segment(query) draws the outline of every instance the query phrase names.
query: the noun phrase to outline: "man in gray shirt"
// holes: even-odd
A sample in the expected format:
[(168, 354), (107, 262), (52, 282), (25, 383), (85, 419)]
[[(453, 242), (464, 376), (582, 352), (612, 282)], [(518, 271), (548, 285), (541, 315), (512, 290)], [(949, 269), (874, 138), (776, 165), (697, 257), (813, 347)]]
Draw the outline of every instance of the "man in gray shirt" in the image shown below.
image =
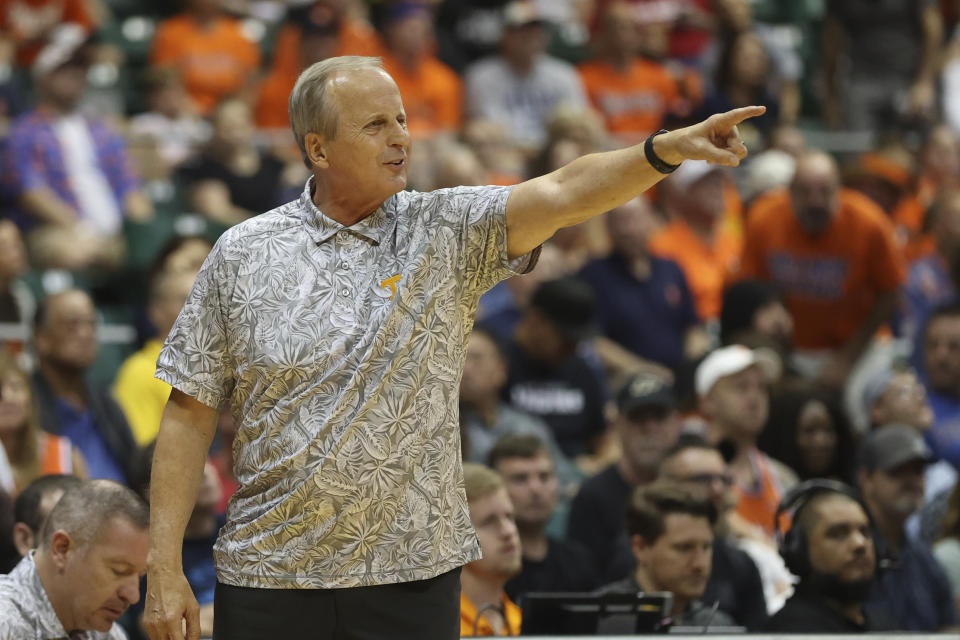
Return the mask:
[(116, 622), (128, 607), (140, 600), (139, 582), (146, 569), (149, 536), (147, 531), (149, 514), (147, 505), (130, 489), (109, 480), (93, 480), (68, 490), (56, 504), (42, 528), (38, 547), (25, 556), (9, 575), (0, 576), (0, 640), (88, 640), (125, 640), (127, 636)]
[(515, 187), (462, 187), (427, 193), (405, 192), (410, 137), (398, 87), (375, 58), (341, 57), (321, 61), (303, 72), (289, 98), (292, 129), (313, 174), (300, 198), (228, 230), (210, 254), (158, 360), (157, 376), (173, 386), (158, 435), (151, 488), (152, 528), (145, 624), (153, 639), (177, 639), (198, 637), (197, 605), (180, 567), (181, 541), (216, 424), (218, 404), (229, 397), (236, 421), (235, 472), (239, 485), (214, 551), (218, 575), (215, 636), (235, 640), (270, 637), (359, 638), (457, 638), (459, 567), (480, 557), (463, 490), (456, 400), (465, 347), (480, 295), (500, 280), (532, 268), (538, 247), (557, 230), (606, 211), (656, 183), (671, 164), (695, 157), (735, 166), (746, 153), (735, 124), (763, 112), (761, 107), (742, 109), (657, 137), (646, 145), (582, 158), (563, 169)]

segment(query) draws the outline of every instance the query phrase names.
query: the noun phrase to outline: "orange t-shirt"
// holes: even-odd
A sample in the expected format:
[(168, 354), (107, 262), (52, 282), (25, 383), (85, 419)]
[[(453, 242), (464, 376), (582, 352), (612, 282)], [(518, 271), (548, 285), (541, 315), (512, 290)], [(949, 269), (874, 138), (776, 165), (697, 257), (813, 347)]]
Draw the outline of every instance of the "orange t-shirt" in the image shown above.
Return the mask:
[(391, 56), (385, 53), (383, 57), (384, 68), (393, 78), (398, 85), (407, 117), (408, 129), (412, 137), (427, 137), (445, 131), (455, 131), (460, 127), (462, 116), (462, 83), (459, 77), (454, 71), (432, 56), (424, 56), (419, 62), (416, 69), (411, 71), (402, 66)]
[(176, 68), (180, 73), (185, 87), (197, 109), (204, 114), (209, 113), (219, 101), (239, 91), (260, 68), (260, 52), (258, 46), (243, 35), (240, 22), (228, 16), (220, 17), (204, 28), (187, 14), (180, 14), (161, 23), (157, 30), (151, 54), (151, 63), (155, 66), (168, 66)]
[(95, 27), (93, 17), (88, 9), (86, 0), (0, 0), (0, 31), (9, 34), (17, 47), (16, 61), (19, 66), (26, 68), (33, 64), (38, 54), (47, 43), (47, 38), (41, 36), (51, 29), (63, 23), (73, 23), (82, 26), (89, 32)]
[(774, 530), (774, 520), (776, 512), (784, 494), (784, 489), (772, 468), (768, 457), (760, 452), (750, 457), (758, 478), (758, 487), (745, 488), (737, 484), (735, 490), (738, 499), (735, 512), (745, 520), (762, 528), (766, 533), (772, 537)]
[(662, 65), (640, 58), (635, 58), (625, 71), (621, 72), (605, 61), (599, 60), (582, 64), (578, 68), (584, 87), (591, 102), (604, 118), (607, 130), (620, 137), (639, 140), (660, 129), (665, 116), (673, 107), (673, 103), (679, 98), (679, 89), (673, 76)]
[(652, 237), (649, 243), (649, 252), (659, 257), (671, 259), (680, 266), (694, 299), (698, 315), (703, 321), (719, 317), (725, 283), (737, 272), (739, 259), (743, 244), (742, 204), (734, 187), (730, 186), (724, 190), (725, 205), (723, 214), (717, 223), (711, 244), (700, 236), (682, 219), (674, 219)]
[[(461, 590), (461, 606), (460, 610), (461, 626), (460, 636), (465, 637), (473, 637), (496, 636), (486, 617), (481, 616), (477, 622), (477, 608)], [(522, 617), (521, 609), (511, 601), (504, 593), (501, 604), (505, 625), (502, 636), (516, 636), (520, 634)], [(476, 623), (476, 631), (473, 630)]]
[[(269, 74), (260, 87), (254, 112), (256, 124), (261, 128), (289, 128), (288, 106), (289, 96), (299, 75), (303, 71), (300, 50), (301, 28), (294, 24), (287, 24), (280, 29), (276, 40), (273, 63)], [(384, 51), (374, 30), (365, 23), (349, 19), (343, 19), (337, 37), (338, 41), (334, 55), (338, 56), (346, 55), (381, 56)]]
[(840, 194), (840, 210), (824, 233), (816, 237), (808, 235), (796, 221), (788, 191), (784, 190), (758, 201), (749, 213), (740, 276), (773, 281), (782, 289), (794, 318), (796, 347), (806, 349), (829, 349), (841, 347), (857, 333), (873, 306), (878, 295), (895, 289), (905, 280), (905, 267), (895, 239), (892, 223), (878, 206), (866, 196), (843, 188)]

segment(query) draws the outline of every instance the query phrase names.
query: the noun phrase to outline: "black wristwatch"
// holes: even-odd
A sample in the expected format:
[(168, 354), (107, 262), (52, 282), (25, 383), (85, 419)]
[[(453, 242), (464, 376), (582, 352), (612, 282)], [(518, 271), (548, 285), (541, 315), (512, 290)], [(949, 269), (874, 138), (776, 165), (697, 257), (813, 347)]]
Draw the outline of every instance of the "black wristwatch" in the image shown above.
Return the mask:
[(669, 164), (656, 155), (653, 146), (653, 141), (655, 137), (661, 134), (668, 133), (666, 129), (662, 129), (649, 136), (644, 143), (644, 150), (645, 156), (651, 166), (657, 171), (662, 174), (669, 174), (675, 171), (681, 164)]

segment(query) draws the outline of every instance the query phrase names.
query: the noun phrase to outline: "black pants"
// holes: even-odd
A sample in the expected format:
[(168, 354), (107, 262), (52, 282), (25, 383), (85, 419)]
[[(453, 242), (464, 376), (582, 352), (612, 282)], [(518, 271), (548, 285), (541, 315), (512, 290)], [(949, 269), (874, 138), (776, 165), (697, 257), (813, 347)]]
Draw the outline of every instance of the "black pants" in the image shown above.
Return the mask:
[(265, 589), (236, 587), (218, 583), (215, 592), (214, 640), (458, 640), (460, 636), (459, 618), (460, 600), (460, 568), (433, 578), (421, 581), (340, 589)]

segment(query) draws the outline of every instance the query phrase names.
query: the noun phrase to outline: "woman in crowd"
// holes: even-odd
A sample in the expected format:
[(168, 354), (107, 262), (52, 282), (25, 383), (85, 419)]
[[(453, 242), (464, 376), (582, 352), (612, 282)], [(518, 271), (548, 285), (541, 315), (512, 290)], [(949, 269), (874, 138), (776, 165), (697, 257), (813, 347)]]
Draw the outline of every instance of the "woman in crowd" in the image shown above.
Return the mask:
[(85, 466), (82, 456), (67, 439), (42, 431), (36, 411), (29, 378), (10, 353), (4, 349), (0, 349), (0, 440), (5, 450), (13, 471), (16, 493), (38, 477), (47, 474), (72, 474), (82, 477), (86, 475)]

